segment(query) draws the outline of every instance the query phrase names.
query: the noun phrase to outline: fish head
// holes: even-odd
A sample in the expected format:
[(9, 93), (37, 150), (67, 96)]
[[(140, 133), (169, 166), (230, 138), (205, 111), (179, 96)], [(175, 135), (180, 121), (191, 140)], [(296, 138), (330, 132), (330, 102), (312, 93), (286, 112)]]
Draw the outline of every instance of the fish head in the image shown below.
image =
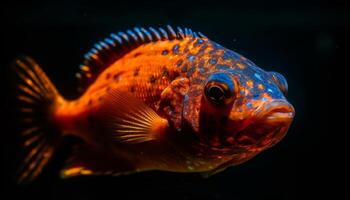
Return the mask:
[(291, 124), (295, 113), (293, 106), (287, 101), (286, 96), (288, 88), (287, 82), (282, 74), (275, 72), (268, 72), (263, 70), (244, 59), (246, 62), (235, 60), (231, 66), (215, 68), (206, 74), (202, 82), (191, 87), (185, 99), (183, 115), (187, 123), (191, 126), (201, 145), (214, 150), (224, 153), (231, 154), (235, 152), (255, 152), (250, 155), (256, 155), (256, 153), (268, 148), (279, 142), (285, 135)]

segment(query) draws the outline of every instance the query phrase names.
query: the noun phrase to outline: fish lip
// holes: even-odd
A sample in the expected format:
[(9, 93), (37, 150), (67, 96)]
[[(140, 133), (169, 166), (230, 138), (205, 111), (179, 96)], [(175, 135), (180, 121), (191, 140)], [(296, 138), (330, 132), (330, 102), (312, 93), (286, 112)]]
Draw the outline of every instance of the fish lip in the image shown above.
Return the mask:
[(292, 121), (295, 115), (295, 110), (293, 106), (288, 102), (285, 100), (274, 100), (274, 101), (264, 104), (253, 114), (256, 118), (256, 122), (255, 123), (263, 122), (272, 123), (284, 123), (282, 122), (288, 123)]

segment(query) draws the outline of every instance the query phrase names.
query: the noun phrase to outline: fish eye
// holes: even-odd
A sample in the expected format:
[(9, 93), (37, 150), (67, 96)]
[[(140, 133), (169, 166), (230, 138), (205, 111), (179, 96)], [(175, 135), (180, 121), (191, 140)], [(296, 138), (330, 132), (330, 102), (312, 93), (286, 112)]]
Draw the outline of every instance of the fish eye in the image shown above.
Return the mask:
[(277, 85), (281, 91), (284, 95), (287, 95), (288, 89), (288, 85), (287, 81), (283, 75), (277, 72), (270, 72), (271, 75), (273, 80)]
[(220, 73), (219, 75), (218, 73), (210, 76), (207, 83), (206, 83), (204, 91), (205, 93), (206, 98), (212, 103), (217, 106), (226, 105), (232, 102), (233, 101), (234, 85), (233, 81), (232, 80), (228, 75)]
[(211, 101), (212, 102), (216, 104), (222, 104), (224, 102), (227, 91), (226, 92), (225, 88), (219, 85), (213, 85), (215, 84), (208, 86), (206, 90), (206, 95)]

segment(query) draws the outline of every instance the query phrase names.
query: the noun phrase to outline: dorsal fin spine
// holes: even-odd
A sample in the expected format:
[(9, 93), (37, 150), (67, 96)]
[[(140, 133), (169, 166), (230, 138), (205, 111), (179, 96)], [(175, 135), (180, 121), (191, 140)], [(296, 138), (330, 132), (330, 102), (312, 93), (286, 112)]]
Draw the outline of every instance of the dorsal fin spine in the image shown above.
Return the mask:
[(182, 31), (181, 27), (177, 27), (178, 32), (178, 36), (181, 38), (184, 38), (185, 36), (183, 30)]
[(127, 42), (129, 42), (129, 39), (128, 35), (123, 32), (118, 32), (118, 35), (122, 37), (120, 38), (122, 38)]
[(168, 40), (168, 38), (169, 40), (168, 35), (164, 29), (160, 27), (159, 30), (161, 33), (164, 39), (164, 40)]
[(161, 40), (161, 38), (158, 32), (157, 33), (157, 29), (156, 31), (153, 27), (149, 27), (149, 29), (153, 34), (156, 38), (156, 40)]
[(187, 37), (193, 37), (193, 33), (191, 29), (188, 28), (187, 31)]
[(87, 72), (91, 70), (90, 69), (88, 66), (84, 65), (80, 65), (80, 69), (83, 71)]
[(99, 45), (100, 44), (101, 47), (102, 45), (102, 48), (107, 49), (109, 49), (109, 47), (104, 41), (100, 41)]
[(91, 50), (93, 54), (98, 54), (98, 50), (94, 49), (96, 48), (91, 48), (93, 49)]
[(144, 37), (141, 31), (138, 27), (135, 27), (134, 30), (141, 40), (144, 41)]
[(170, 35), (172, 36), (171, 40), (172, 39), (176, 38), (176, 33), (170, 25), (167, 25), (167, 30), (168, 28)]
[(113, 42), (114, 41), (109, 38), (106, 38), (105, 41), (106, 43), (112, 46), (115, 46), (115, 43)]
[(97, 50), (102, 50), (102, 46), (98, 43), (97, 44), (96, 42), (95, 47)]
[(127, 30), (127, 34), (128, 34), (133, 38), (136, 43), (138, 40), (137, 36), (131, 31), (133, 30)]
[(143, 44), (160, 41), (169, 40), (174, 40), (176, 39), (181, 40), (187, 38), (191, 38), (191, 40), (198, 38), (207, 38), (202, 33), (198, 32), (197, 33), (188, 28), (177, 27), (175, 31), (171, 26), (167, 25), (165, 29), (160, 27), (156, 28), (150, 27), (146, 28), (142, 27), (136, 27), (132, 29), (129, 29), (124, 32), (111, 33), (108, 37), (94, 44), (93, 48), (88, 52), (84, 55), (85, 60), (81, 66), (81, 73), (77, 73), (76, 77), (82, 81), (85, 86), (81, 88), (81, 92), (91, 83), (95, 80), (98, 74), (118, 59), (133, 49)]
[(122, 44), (122, 39), (117, 35), (113, 33), (112, 32), (110, 36), (120, 44)]
[(152, 41), (152, 37), (150, 33), (144, 28), (142, 26), (141, 31), (144, 32), (147, 37), (148, 41), (145, 42), (149, 42)]

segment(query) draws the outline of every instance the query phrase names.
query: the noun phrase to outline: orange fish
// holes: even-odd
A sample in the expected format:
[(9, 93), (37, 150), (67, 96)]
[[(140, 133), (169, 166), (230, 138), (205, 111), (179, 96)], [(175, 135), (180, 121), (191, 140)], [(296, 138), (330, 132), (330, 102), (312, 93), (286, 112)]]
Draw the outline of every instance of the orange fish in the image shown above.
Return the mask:
[(24, 125), (21, 133), (24, 139), (23, 145), (28, 150), (18, 174), (18, 182), (28, 182), (37, 178), (54, 154), (63, 138), (68, 135), (80, 138), (82, 142), (76, 145), (72, 154), (65, 164), (60, 174), (64, 178), (82, 175), (119, 175), (151, 170), (160, 170), (176, 172), (200, 172), (209, 175), (219, 172), (230, 166), (245, 162), (264, 150), (279, 142), (285, 135), (294, 117), (294, 109), (285, 97), (288, 88), (286, 80), (280, 73), (263, 71), (249, 60), (235, 52), (227, 49), (210, 40), (201, 33), (178, 27), (176, 31), (171, 26), (163, 28), (137, 28), (114, 34), (99, 42), (88, 52), (77, 76), (82, 82), (81, 86), (82, 96), (74, 100), (68, 100), (61, 96), (49, 79), (34, 60), (28, 57), (17, 58), (14, 65), (19, 78), (18, 93)]

